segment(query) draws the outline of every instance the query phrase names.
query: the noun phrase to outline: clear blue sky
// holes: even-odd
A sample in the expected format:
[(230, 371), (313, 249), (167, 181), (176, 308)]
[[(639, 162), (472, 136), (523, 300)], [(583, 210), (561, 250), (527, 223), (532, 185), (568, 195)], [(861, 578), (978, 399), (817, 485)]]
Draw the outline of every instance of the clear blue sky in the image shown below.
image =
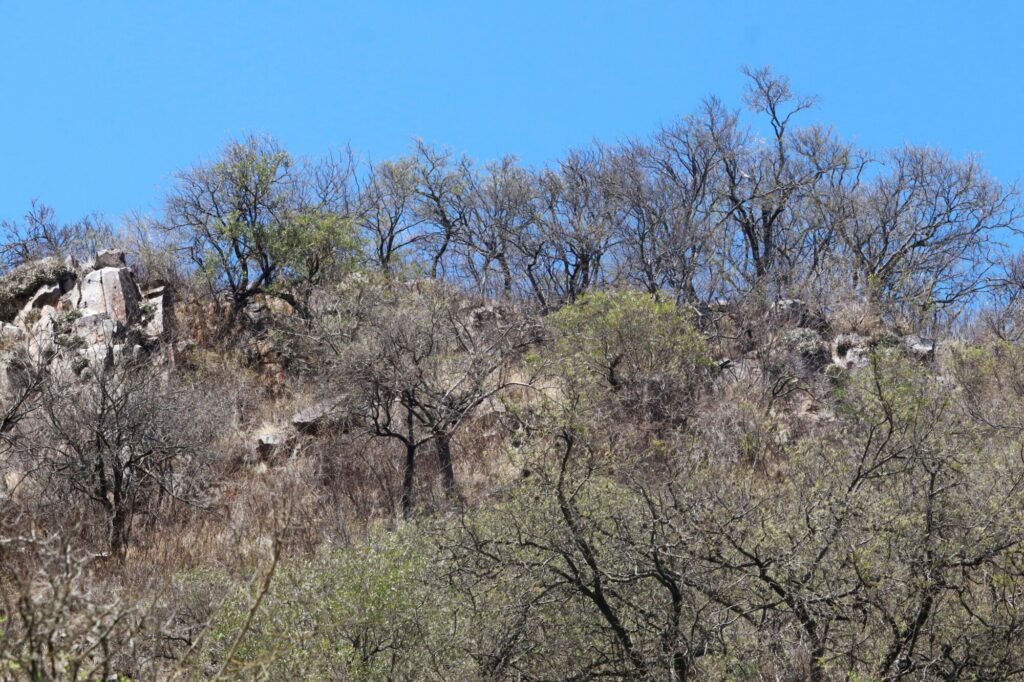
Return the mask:
[(214, 155), (226, 139), (249, 131), (274, 134), (294, 153), (314, 155), (350, 142), (357, 151), (377, 159), (401, 153), (414, 135), (487, 159), (511, 151), (532, 165), (551, 161), (572, 146), (648, 133), (660, 123), (692, 111), (703, 96), (712, 92), (739, 106), (740, 66), (769, 64), (790, 77), (798, 90), (822, 97), (814, 117), (875, 150), (905, 142), (940, 145), (956, 153), (977, 152), (994, 175), (1008, 181), (1024, 178), (1024, 1), (990, 0), (744, 2), (723, 0), (629, 1), (345, 1), (59, 2), (0, 0), (0, 218), (19, 217), (37, 196), (69, 221), (95, 209), (114, 219), (129, 210), (157, 211), (173, 171)]

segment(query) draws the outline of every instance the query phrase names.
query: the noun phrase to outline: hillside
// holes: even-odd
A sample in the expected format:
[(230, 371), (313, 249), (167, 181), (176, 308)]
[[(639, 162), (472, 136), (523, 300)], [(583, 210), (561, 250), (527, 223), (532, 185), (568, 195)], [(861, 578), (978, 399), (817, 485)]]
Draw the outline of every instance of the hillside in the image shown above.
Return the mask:
[(977, 161), (918, 146), (873, 153), (806, 119), (812, 103), (771, 70), (750, 71), (744, 113), (713, 99), (644, 139), (571, 151), (550, 167), (528, 168), (509, 156), (485, 164), (417, 141), (406, 156), (370, 164), (348, 154), (298, 159), (271, 138), (253, 136), (229, 143), (215, 160), (179, 172), (159, 214), (113, 226), (97, 218), (62, 224), (43, 204), (4, 226), (0, 286), (0, 679), (18, 680), (842, 680), (1001, 680), (1024, 675), (1024, 316), (1018, 191), (991, 177)]

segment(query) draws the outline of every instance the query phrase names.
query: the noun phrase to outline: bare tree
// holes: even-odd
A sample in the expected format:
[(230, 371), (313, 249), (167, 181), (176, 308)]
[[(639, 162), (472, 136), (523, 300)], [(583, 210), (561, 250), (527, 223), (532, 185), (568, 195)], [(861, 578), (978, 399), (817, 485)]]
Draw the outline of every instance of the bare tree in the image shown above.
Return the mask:
[(32, 441), (23, 441), (21, 455), (53, 491), (98, 506), (107, 522), (106, 545), (111, 555), (122, 560), (130, 543), (135, 513), (163, 499), (171, 503), (197, 502), (203, 481), (202, 423), (192, 411), (196, 403), (193, 394), (165, 379), (148, 363), (123, 359), (105, 368), (96, 367), (83, 370), (87, 380), (80, 384), (56, 373), (43, 385), (40, 405), (44, 417)]
[(600, 184), (600, 151), (573, 151), (554, 169), (543, 170), (537, 176), (536, 228), (518, 236), (515, 244), (533, 295), (541, 309), (550, 310), (575, 299), (589, 289), (600, 285), (607, 265), (605, 261), (613, 244), (612, 213)]
[(1019, 217), (1013, 188), (1006, 189), (983, 171), (974, 158), (956, 162), (943, 152), (928, 148), (906, 147), (890, 154), (885, 169), (850, 197), (850, 203), (837, 232), (842, 244), (844, 257), (851, 263), (853, 286), (867, 300), (875, 304), (891, 303), (921, 320), (936, 312), (969, 303), (981, 290), (985, 276), (998, 256), (998, 233), (1014, 225)]
[(715, 226), (713, 182), (715, 166), (714, 150), (692, 117), (662, 130), (650, 144), (630, 143), (607, 152), (603, 176), (604, 190), (609, 196), (615, 215), (616, 243), (623, 252), (622, 267), (626, 278), (654, 295), (665, 290), (673, 292), (678, 299), (694, 303), (710, 296), (714, 288), (710, 276), (710, 248)]
[[(513, 240), (529, 231), (534, 215), (532, 178), (529, 173), (518, 165), (514, 157), (507, 157), (478, 169), (465, 157), (454, 159), (450, 153), (438, 151), (419, 143), (421, 212), (435, 225), (431, 260), (434, 276), (443, 271), (454, 279), (467, 279), (479, 291), (486, 294), (511, 296), (516, 286), (515, 282)], [(453, 256), (455, 267), (450, 273), (444, 269), (445, 255)]]
[(10, 268), (49, 256), (86, 258), (96, 253), (98, 249), (108, 247), (114, 238), (114, 230), (100, 215), (89, 216), (73, 223), (59, 223), (53, 208), (34, 200), (21, 222), (6, 220), (0, 223), (0, 230), (3, 234), (3, 245), (0, 249), (0, 259)]
[(371, 166), (360, 192), (359, 226), (369, 243), (374, 264), (385, 272), (392, 272), (401, 265), (401, 260), (409, 249), (418, 246), (429, 237), (424, 225), (425, 219), (417, 210), (417, 161), (411, 157), (404, 157), (393, 161), (384, 161)]
[(451, 248), (465, 241), (467, 233), (468, 205), (471, 188), (466, 178), (471, 175), (470, 162), (465, 158), (455, 158), (451, 151), (434, 148), (417, 139), (415, 149), (416, 171), (416, 211), (428, 227), (427, 232), (419, 245), (429, 263), (430, 277), (450, 276), (457, 277), (458, 273), (449, 271), (447, 267)]
[(752, 111), (766, 116), (770, 137), (763, 141), (750, 130), (742, 127), (737, 116), (727, 112), (713, 101), (705, 112), (705, 126), (717, 150), (718, 166), (717, 201), (720, 220), (730, 238), (722, 253), (730, 265), (735, 288), (742, 291), (755, 287), (766, 288), (764, 293), (776, 297), (793, 288), (800, 288), (799, 269), (819, 260), (830, 242), (823, 226), (807, 208), (812, 206), (822, 180), (847, 171), (855, 163), (846, 147), (835, 140), (829, 131), (820, 128), (794, 129), (794, 117), (814, 105), (814, 98), (795, 95), (786, 79), (764, 69), (744, 71), (751, 80), (744, 100)]
[(315, 333), (332, 351), (332, 379), (348, 397), (348, 407), (357, 422), (364, 422), (373, 435), (398, 441), (404, 446), (402, 509), (408, 516), (414, 504), (413, 493), (417, 455), (424, 443), (434, 443), (444, 493), (453, 498), (457, 492), (452, 446), (454, 436), (478, 408), (515, 383), (511, 360), (529, 341), (528, 329), (519, 320), (486, 306), (479, 309), (467, 307), (460, 296), (443, 285), (427, 285), (416, 291), (374, 286), (372, 295), (359, 297), (359, 325), (345, 326), (352, 313), (336, 309), (323, 318)]

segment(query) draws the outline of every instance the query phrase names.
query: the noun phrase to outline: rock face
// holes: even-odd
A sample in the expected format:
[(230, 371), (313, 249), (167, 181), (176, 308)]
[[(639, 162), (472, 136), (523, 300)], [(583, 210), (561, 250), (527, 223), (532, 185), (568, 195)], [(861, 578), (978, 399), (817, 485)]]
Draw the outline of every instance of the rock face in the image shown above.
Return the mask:
[(825, 367), (831, 359), (821, 335), (814, 329), (799, 327), (788, 331), (782, 336), (781, 341), (785, 349), (799, 358), (809, 371), (815, 372)]
[(119, 268), (123, 268), (126, 264), (124, 251), (112, 249), (110, 250), (103, 250), (97, 253), (94, 262), (94, 267), (98, 269), (110, 267)]
[(11, 381), (3, 381), (19, 354), (34, 364), (48, 366), (51, 372), (71, 372), (78, 375), (87, 367), (97, 372), (126, 357), (134, 357), (170, 340), (173, 312), (167, 287), (161, 286), (141, 291), (121, 250), (100, 251), (87, 265), (79, 267), (74, 259), (60, 260), (52, 258), (24, 265), (0, 277), (0, 340), (6, 353), (0, 358), (0, 392), (9, 393)]
[(935, 353), (935, 341), (923, 338), (917, 335), (908, 335), (902, 338), (903, 347), (909, 355), (921, 361), (928, 362), (934, 359)]
[(42, 286), (28, 302), (20, 314), (24, 314), (28, 311), (36, 309), (41, 309), (47, 306), (51, 306), (55, 307), (64, 293), (59, 283), (47, 286)]
[(308, 434), (317, 434), (330, 426), (334, 412), (334, 405), (328, 401), (322, 401), (295, 413), (291, 418), (291, 424), (299, 433)]
[(769, 310), (768, 320), (773, 324), (786, 323), (792, 324), (799, 328), (811, 329), (820, 332), (826, 331), (828, 327), (827, 323), (821, 315), (811, 310), (807, 303), (799, 299), (781, 299), (772, 304)]
[(857, 334), (841, 334), (835, 337), (832, 342), (832, 356), (833, 364), (844, 369), (857, 369), (867, 367), (869, 363), (870, 344), (867, 338)]
[(90, 313), (73, 320), (71, 328), (73, 334), (80, 338), (88, 345), (107, 343), (121, 336), (122, 326), (115, 320), (104, 314)]
[(148, 289), (142, 292), (142, 300), (141, 309), (145, 335), (152, 339), (166, 340), (170, 338), (173, 328), (173, 312), (172, 303), (167, 285), (159, 285)]
[(78, 296), (76, 301), (75, 291), (70, 292), (74, 307), (88, 314), (105, 314), (116, 321), (126, 325), (136, 324), (140, 319), (140, 292), (129, 269), (125, 267), (104, 267), (87, 274), (77, 289)]
[(295, 434), (287, 429), (278, 427), (269, 427), (265, 426), (256, 435), (253, 446), (256, 461), (265, 463), (279, 457), (291, 444), (294, 440)]
[(506, 324), (512, 317), (512, 310), (506, 306), (491, 304), (484, 304), (469, 308), (464, 311), (466, 323), (468, 328), (473, 331), (480, 331)]
[(56, 285), (66, 292), (68, 285), (76, 279), (76, 273), (71, 265), (56, 258), (49, 258), (25, 264), (14, 269), (0, 278), (0, 321), (11, 322), (30, 300), (34, 298), (41, 288)]

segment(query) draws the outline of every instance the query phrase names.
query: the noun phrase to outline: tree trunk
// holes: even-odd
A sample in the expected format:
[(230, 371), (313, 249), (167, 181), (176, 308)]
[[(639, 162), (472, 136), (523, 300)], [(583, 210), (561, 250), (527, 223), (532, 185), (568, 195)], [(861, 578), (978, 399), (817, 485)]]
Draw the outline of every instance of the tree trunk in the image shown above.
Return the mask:
[(407, 433), (404, 439), (404, 443), (406, 447), (406, 454), (403, 478), (401, 503), (402, 507), (403, 518), (409, 519), (413, 506), (413, 490), (417, 442), (415, 436), (415, 429), (414, 416), (411, 406), (413, 397), (406, 391), (403, 395), (403, 402), (406, 407), (406, 425)]
[(411, 515), (414, 503), (413, 496), (413, 490), (416, 447), (415, 443), (410, 441), (406, 443), (406, 452), (403, 479), (402, 488), (401, 502), (403, 518), (408, 519)]
[(440, 434), (435, 437), (437, 453), (445, 495), (450, 499), (454, 498), (456, 493), (456, 485), (450, 446), (450, 436), (446, 434)]
[(110, 506), (110, 527), (109, 544), (111, 555), (119, 561), (123, 561), (126, 553), (128, 536), (128, 515), (122, 504), (115, 504)]

